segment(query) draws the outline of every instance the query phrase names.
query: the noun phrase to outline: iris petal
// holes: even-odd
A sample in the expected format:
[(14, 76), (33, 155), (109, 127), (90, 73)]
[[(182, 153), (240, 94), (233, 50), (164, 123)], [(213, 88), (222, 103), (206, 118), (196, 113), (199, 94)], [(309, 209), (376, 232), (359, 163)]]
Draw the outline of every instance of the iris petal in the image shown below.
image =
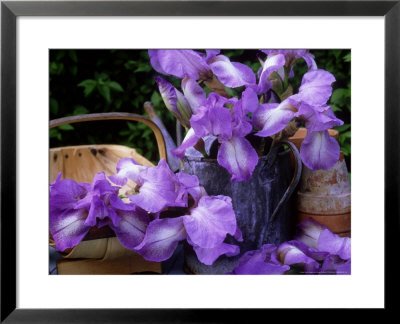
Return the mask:
[(184, 226), (183, 227), (182, 216), (177, 218), (171, 218), (157, 219), (151, 222), (147, 228), (144, 238), (140, 245), (136, 247), (136, 251), (146, 259), (152, 261), (160, 262), (166, 260), (171, 257), (179, 242), (180, 241), (186, 239), (186, 234)]
[(259, 136), (264, 137), (270, 136), (276, 134), (285, 128), (288, 124), (292, 118), (294, 118), (297, 111), (297, 108), (293, 106), (291, 101), (288, 97), (288, 99), (279, 104), (266, 104), (260, 105), (256, 112), (253, 115), (253, 124), (258, 128), (262, 130), (255, 135)]
[(138, 194), (130, 196), (131, 201), (143, 209), (153, 213), (159, 212), (167, 206), (175, 206), (175, 202), (177, 197), (177, 193), (175, 190), (176, 181), (175, 176), (166, 163), (165, 159), (162, 159), (159, 163), (157, 167), (150, 167), (140, 173), (140, 183), (142, 183)]
[(311, 105), (321, 106), (326, 104), (332, 93), (332, 88), (331, 84), (336, 81), (335, 77), (328, 71), (319, 69), (320, 70), (312, 70), (304, 74), (301, 85), (299, 89), (299, 95), (301, 99)]
[(290, 266), (286, 265), (281, 265), (276, 259), (276, 246), (271, 244), (267, 244), (263, 246), (262, 250), (250, 251), (246, 252), (239, 260), (238, 265), (233, 271), (233, 274), (282, 274), (290, 269)]
[(189, 78), (186, 78), (182, 80), (182, 88), (184, 95), (186, 98), (190, 106), (193, 113), (194, 114), (196, 114), (199, 107), (204, 105), (206, 102), (206, 94), (199, 84), (194, 80)]
[(232, 176), (231, 180), (232, 182), (241, 181), (248, 181), (251, 177), (254, 170), (258, 162), (258, 157), (257, 153), (252, 146), (248, 140), (243, 137), (238, 137), (234, 136), (229, 140), (222, 143), (218, 153), (217, 159), (219, 164), (223, 167), (227, 169)]
[(140, 172), (148, 168), (147, 166), (143, 166), (136, 162), (134, 159), (130, 158), (121, 158), (117, 164), (117, 173), (116, 175), (112, 175), (108, 177), (112, 182), (118, 185), (123, 186), (126, 182), (127, 179), (130, 179), (136, 183), (139, 184), (139, 176)]
[(133, 210), (118, 210), (117, 213), (121, 220), (117, 227), (112, 224), (109, 226), (112, 228), (121, 244), (128, 249), (134, 250), (143, 240), (145, 235), (146, 229), (150, 221), (148, 214), (143, 209), (137, 208)]
[(332, 168), (339, 158), (340, 154), (340, 148), (338, 143), (335, 138), (330, 136), (327, 130), (323, 131), (313, 132), (308, 132), (307, 135), (302, 143), (300, 150), (300, 156), (303, 162), (309, 169), (313, 170), (317, 170), (321, 169), (326, 170)]
[(198, 260), (206, 265), (212, 265), (215, 261), (217, 259), (222, 255), (227, 255), (225, 256), (231, 257), (236, 255), (240, 253), (240, 249), (238, 246), (230, 244), (222, 243), (212, 248), (203, 248), (196, 246), (193, 247), (194, 250), (197, 256)]
[(247, 65), (240, 63), (235, 62), (231, 62), (226, 56), (222, 55), (218, 55), (213, 61), (210, 65), (212, 71), (217, 77), (225, 86), (233, 88), (242, 86), (247, 85), (256, 84), (255, 76), (252, 70)]
[(228, 234), (234, 235), (236, 231), (236, 218), (231, 201), (228, 197), (214, 196), (205, 196), (200, 199), (197, 207), (192, 209), (190, 215), (183, 216), (183, 223), (190, 239), (194, 245), (203, 248), (213, 248), (222, 243)]
[(68, 248), (72, 248), (81, 242), (82, 240), (90, 230), (90, 226), (85, 225), (85, 220), (87, 216), (87, 211), (84, 209), (71, 209), (63, 212), (50, 212), (50, 232), (55, 242), (56, 250), (63, 251)]
[(151, 63), (154, 69), (160, 73), (167, 75), (172, 75), (179, 78), (189, 77), (197, 81), (202, 75), (207, 73), (210, 69), (202, 56), (198, 52), (191, 50), (150, 50), (149, 53)]

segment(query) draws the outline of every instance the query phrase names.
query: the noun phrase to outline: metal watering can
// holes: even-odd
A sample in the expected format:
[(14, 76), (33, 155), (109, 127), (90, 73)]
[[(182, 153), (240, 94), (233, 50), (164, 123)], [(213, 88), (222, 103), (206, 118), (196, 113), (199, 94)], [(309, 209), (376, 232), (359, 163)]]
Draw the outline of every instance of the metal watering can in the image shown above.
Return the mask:
[[(237, 223), (243, 234), (243, 242), (237, 242), (233, 237), (228, 237), (225, 242), (240, 246), (240, 255), (233, 257), (220, 256), (210, 267), (201, 263), (190, 245), (184, 244), (185, 263), (184, 267), (186, 272), (200, 274), (225, 274), (231, 272), (236, 266), (241, 255), (247, 251), (259, 249), (264, 243), (279, 244), (292, 238), (295, 222), (294, 209), (290, 199), (300, 179), (302, 167), (302, 163), (297, 149), (294, 144), (288, 141), (281, 141), (271, 150), (269, 154), (260, 158), (251, 178), (248, 182), (230, 182), (231, 175), (213, 159), (206, 159), (199, 157), (185, 157), (183, 164), (183, 171), (197, 176), (209, 195), (225, 195), (231, 197), (234, 211), (236, 215)], [(283, 143), (288, 146), (290, 150), (282, 150)], [(293, 173), (290, 160), (294, 161), (294, 171)]]

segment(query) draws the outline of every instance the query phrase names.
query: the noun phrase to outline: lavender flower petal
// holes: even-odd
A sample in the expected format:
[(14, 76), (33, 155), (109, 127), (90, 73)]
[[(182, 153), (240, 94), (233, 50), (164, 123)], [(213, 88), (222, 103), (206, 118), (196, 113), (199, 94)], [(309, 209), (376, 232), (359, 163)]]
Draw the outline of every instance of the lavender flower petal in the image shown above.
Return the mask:
[(305, 245), (302, 250), (298, 243), (303, 244), (295, 241), (288, 241), (290, 242), (285, 242), (280, 245), (277, 250), (277, 253), (282, 264), (289, 265), (300, 264), (304, 264), (304, 269), (306, 273), (317, 273), (319, 268), (319, 264), (312, 258), (307, 255), (304, 250)]
[(326, 130), (333, 127), (343, 125), (343, 121), (337, 118), (332, 111), (331, 107), (327, 106), (319, 106), (315, 107), (311, 106), (304, 102), (299, 105), (299, 110), (296, 116), (301, 116), (306, 121), (305, 126), (309, 132)]
[(232, 182), (243, 181), (248, 181), (251, 177), (254, 170), (258, 162), (258, 157), (257, 153), (248, 140), (243, 137), (238, 137), (234, 136), (229, 140), (222, 143), (217, 156), (218, 163), (223, 167), (227, 169), (232, 176), (231, 180)]
[(112, 228), (121, 244), (128, 249), (133, 250), (142, 242), (145, 236), (146, 229), (150, 221), (149, 217), (146, 211), (139, 208), (132, 210), (118, 210), (117, 213), (121, 219), (118, 226), (114, 226), (113, 224), (110, 224), (111, 229)]
[(332, 88), (331, 84), (336, 81), (333, 75), (327, 71), (319, 69), (310, 71), (304, 74), (301, 85), (299, 89), (299, 95), (301, 99), (311, 105), (322, 106), (326, 104), (332, 93)]
[(197, 80), (209, 74), (209, 67), (200, 53), (192, 50), (149, 50), (150, 61), (154, 69), (158, 72), (167, 75), (172, 75), (179, 78), (189, 77), (195, 80)]
[(199, 140), (202, 137), (197, 136), (193, 128), (190, 128), (187, 133), (184, 139), (179, 147), (171, 151), (174, 155), (181, 159), (183, 159), (185, 155), (185, 151), (190, 147), (194, 146)]
[(328, 229), (326, 229), (321, 232), (317, 242), (319, 250), (328, 252), (331, 254), (339, 255), (341, 259), (345, 260), (349, 260), (351, 257), (351, 239), (347, 237), (341, 237), (333, 233)]
[(194, 114), (198, 113), (197, 112), (199, 107), (205, 105), (206, 103), (206, 94), (199, 84), (194, 80), (189, 78), (184, 78), (186, 79), (183, 79), (181, 84), (184, 95), (186, 98), (190, 106), (193, 113)]
[(160, 262), (166, 260), (171, 257), (179, 242), (180, 241), (186, 239), (186, 232), (182, 220), (182, 217), (174, 218), (157, 219), (153, 221), (148, 225), (143, 241), (134, 249), (147, 260)]
[(183, 206), (188, 206), (188, 193), (193, 199), (196, 206), (201, 197), (206, 195), (204, 187), (200, 186), (197, 176), (188, 174), (183, 172), (180, 172), (176, 174), (179, 184), (178, 200), (182, 200), (186, 204)]
[(272, 84), (270, 80), (269, 79), (270, 74), (275, 71), (277, 71), (277, 70), (285, 65), (285, 56), (281, 54), (278, 54), (274, 55), (268, 55), (267, 59), (264, 63), (260, 76), (258, 87), (258, 93), (264, 93), (268, 91), (272, 86)]
[(327, 226), (323, 225), (316, 221), (312, 218), (307, 218), (298, 225), (298, 230), (295, 236), (294, 240), (299, 241), (310, 247), (314, 249), (318, 249), (318, 240), (320, 235), (323, 230), (327, 229)]
[(255, 135), (265, 137), (273, 135), (279, 132), (284, 129), (297, 112), (297, 108), (293, 105), (290, 97), (278, 105), (276, 104), (266, 104), (260, 105), (256, 112), (253, 115), (253, 124), (258, 128), (262, 130)]
[(117, 169), (117, 175), (112, 175), (108, 177), (112, 182), (120, 186), (126, 185), (127, 179), (130, 179), (139, 185), (139, 176), (140, 172), (148, 168), (148, 166), (143, 166), (138, 163), (132, 158), (123, 158), (118, 161), (116, 169)]
[(225, 86), (233, 88), (242, 86), (247, 85), (255, 84), (256, 82), (255, 76), (252, 70), (247, 65), (240, 63), (230, 61), (229, 58), (223, 55), (218, 55), (213, 61), (210, 65), (212, 71), (217, 77)]
[(236, 255), (240, 253), (240, 249), (238, 246), (230, 244), (222, 243), (212, 248), (203, 248), (196, 246), (193, 247), (199, 261), (206, 265), (212, 265), (215, 261), (217, 259), (222, 255), (227, 255), (225, 256), (231, 257)]
[(262, 250), (248, 251), (239, 259), (238, 266), (233, 270), (232, 274), (282, 274), (289, 270), (290, 266), (286, 265), (282, 265), (277, 261), (276, 256), (276, 246), (271, 244), (267, 244), (263, 246)]
[(247, 88), (243, 91), (242, 95), (242, 99), (241, 97), (242, 103), (243, 113), (245, 114), (250, 113), (254, 113), (257, 109), (259, 105), (258, 98), (256, 92), (251, 88)]
[(340, 154), (340, 148), (338, 143), (335, 138), (330, 136), (327, 130), (323, 131), (313, 132), (308, 132), (300, 148), (300, 156), (303, 162), (309, 169), (313, 170), (317, 170), (321, 169), (326, 170), (332, 168), (339, 158)]
[(194, 130), (195, 134), (199, 137), (203, 137), (210, 134), (219, 137), (219, 139), (228, 139), (232, 136), (232, 132), (231, 119), (232, 119), (230, 110), (224, 107), (220, 103), (220, 99), (213, 99), (213, 95), (210, 100), (216, 100), (216, 102), (211, 105), (203, 106), (199, 108), (197, 114), (192, 116), (190, 120), (191, 125)]
[(62, 212), (50, 212), (50, 232), (55, 242), (57, 252), (58, 251), (63, 251), (68, 248), (72, 248), (80, 243), (86, 235), (90, 229), (90, 226), (85, 226), (85, 220), (87, 216), (87, 211), (84, 209), (68, 209)]
[(350, 260), (346, 261), (342, 259), (337, 255), (329, 255), (324, 261), (322, 265), (319, 273), (322, 274), (350, 274), (351, 270), (351, 262)]
[(168, 109), (180, 122), (184, 127), (188, 128), (190, 127), (189, 120), (192, 115), (192, 111), (189, 103), (181, 92), (180, 92), (168, 82), (158, 76), (155, 79), (155, 80), (159, 88), (160, 93), (165, 104)]
[(140, 173), (140, 183), (142, 183), (138, 194), (130, 196), (131, 201), (138, 206), (147, 211), (154, 213), (158, 212), (168, 206), (175, 206), (175, 202), (177, 197), (177, 193), (175, 190), (176, 181), (175, 176), (164, 159), (162, 159), (159, 163), (157, 167), (150, 167)]
[(234, 235), (236, 231), (236, 219), (230, 198), (221, 196), (205, 196), (200, 199), (197, 207), (192, 209), (190, 215), (183, 216), (183, 223), (187, 233), (191, 241), (196, 246), (203, 248), (213, 248), (222, 243), (228, 234)]
[(63, 180), (58, 180), (51, 185), (50, 198), (50, 210), (57, 211), (64, 211), (75, 207), (78, 201), (84, 198), (87, 194), (87, 190), (76, 182), (69, 179)]

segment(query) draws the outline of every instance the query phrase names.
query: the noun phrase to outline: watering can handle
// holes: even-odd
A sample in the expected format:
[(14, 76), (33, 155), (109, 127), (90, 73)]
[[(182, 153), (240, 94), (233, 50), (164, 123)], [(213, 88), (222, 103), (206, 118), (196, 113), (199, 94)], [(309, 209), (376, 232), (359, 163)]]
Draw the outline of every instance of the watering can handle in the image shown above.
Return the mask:
[(289, 148), (293, 154), (295, 159), (295, 169), (293, 177), (287, 189), (274, 211), (269, 221), (270, 223), (273, 222), (279, 213), (282, 207), (292, 195), (300, 179), (302, 170), (302, 162), (299, 155), (299, 152), (296, 147), (293, 143), (287, 140), (283, 140), (278, 143), (278, 145), (282, 145), (285, 144), (289, 146)]

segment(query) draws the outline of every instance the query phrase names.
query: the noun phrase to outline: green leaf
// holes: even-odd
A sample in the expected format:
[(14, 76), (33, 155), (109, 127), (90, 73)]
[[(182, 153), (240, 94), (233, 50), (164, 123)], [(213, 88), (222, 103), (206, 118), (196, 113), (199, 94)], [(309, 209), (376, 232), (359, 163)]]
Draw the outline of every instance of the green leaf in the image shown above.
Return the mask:
[(133, 71), (136, 72), (148, 72), (152, 71), (152, 68), (150, 64), (148, 64), (140, 63), (138, 67)]
[(81, 115), (86, 114), (90, 111), (88, 109), (81, 105), (77, 106), (76, 106), (73, 112), (73, 115)]
[(344, 62), (351, 62), (351, 52), (347, 54), (343, 57)]
[(69, 131), (74, 130), (74, 127), (72, 125), (68, 124), (64, 124), (64, 125), (59, 126), (59, 130), (60, 129), (64, 131)]
[(73, 62), (77, 63), (78, 61), (77, 54), (76, 56), (76, 51), (74, 50), (69, 50), (68, 53), (69, 56)]
[(154, 106), (158, 106), (160, 105), (162, 101), (162, 96), (161, 98), (160, 94), (156, 91), (155, 90), (151, 96), (150, 100), (153, 104)]
[(78, 72), (78, 67), (75, 65), (74, 65), (70, 67), (70, 71), (73, 76), (76, 76)]
[(83, 87), (84, 89), (84, 96), (86, 97), (90, 95), (96, 87), (97, 83), (96, 81), (91, 79), (88, 79), (83, 81), (78, 84), (78, 87)]
[(333, 127), (340, 133), (341, 133), (347, 130), (351, 127), (351, 124), (342, 124), (344, 125)]
[(332, 111), (335, 112), (340, 112), (343, 110), (341, 108), (333, 104), (331, 104)]
[(55, 114), (54, 115), (58, 114), (59, 108), (58, 101), (56, 99), (52, 98), (50, 98), (50, 110), (51, 114)]
[(56, 129), (55, 128), (51, 128), (49, 134), (50, 138), (56, 138), (61, 141), (62, 140), (62, 136), (60, 132)]
[(107, 103), (110, 103), (111, 101), (111, 99), (110, 88), (105, 84), (101, 85), (97, 85), (99, 86), (97, 87), (100, 94), (106, 99)]
[(118, 83), (114, 81), (111, 81), (107, 83), (109, 87), (113, 90), (120, 92), (123, 92), (124, 91), (121, 85)]

